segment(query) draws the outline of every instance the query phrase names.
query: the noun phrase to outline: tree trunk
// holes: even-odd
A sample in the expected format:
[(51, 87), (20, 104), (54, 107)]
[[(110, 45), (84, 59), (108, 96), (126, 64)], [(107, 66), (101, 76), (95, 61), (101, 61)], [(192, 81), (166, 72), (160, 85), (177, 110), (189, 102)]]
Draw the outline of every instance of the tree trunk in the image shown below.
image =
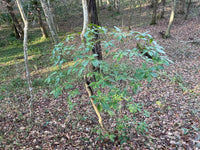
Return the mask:
[(53, 40), (55, 44), (58, 44), (59, 42), (59, 40), (55, 25), (54, 23), (52, 14), (50, 8), (49, 4), (49, 0), (40, 0), (45, 16), (50, 32)]
[(100, 1), (98, 0), (96, 0), (97, 8), (98, 12), (99, 11), (100, 5)]
[(27, 17), (26, 17), (20, 0), (16, 0), (17, 2), (18, 7), (20, 11), (20, 13), (22, 17), (24, 24), (24, 39), (23, 43), (24, 53), (25, 65), (26, 71), (26, 75), (29, 88), (30, 98), (29, 106), (30, 110), (30, 115), (32, 115), (32, 106), (33, 100), (32, 87), (31, 82), (30, 75), (28, 67), (28, 45), (27, 47), (28, 43), (27, 45), (28, 33), (28, 21)]
[(87, 1), (86, 0), (82, 0), (83, 13), (84, 17), (83, 15), (84, 20), (83, 23), (83, 27), (81, 35), (81, 39), (83, 43), (84, 42), (86, 45), (84, 35), (86, 33), (88, 26), (88, 12)]
[(166, 38), (170, 37), (170, 32), (171, 28), (174, 18), (175, 11), (176, 7), (176, 0), (173, 1), (172, 9), (169, 21), (168, 28), (167, 29), (164, 37)]
[(100, 1), (100, 5), (102, 8), (103, 4), (103, 1), (102, 0), (98, 0)]
[(153, 9), (152, 20), (150, 24), (151, 25), (152, 25), (156, 24), (157, 16), (157, 10), (158, 0), (152, 0), (153, 4)]
[[(99, 25), (97, 10), (96, 5), (96, 1), (94, 0), (87, 0), (88, 8), (88, 15), (89, 19), (87, 20), (89, 20), (89, 24)], [(93, 54), (98, 54), (97, 58), (99, 59), (97, 60), (102, 60), (102, 55), (101, 46), (100, 44), (98, 30), (96, 34), (95, 33), (95, 38), (94, 40), (99, 42), (96, 42), (94, 47), (92, 51), (93, 51)], [(98, 68), (99, 69), (95, 68), (94, 68), (96, 71), (100, 69)]]
[(110, 1), (108, 0), (106, 1), (107, 5), (110, 5)]
[(132, 11), (132, 7), (133, 3), (132, 5), (133, 1), (134, 0), (130, 0), (129, 7), (130, 11), (129, 9), (129, 13), (128, 26), (129, 30), (131, 30), (132, 17), (133, 15), (131, 11)]
[(23, 40), (24, 36), (24, 34), (23, 29), (19, 23), (15, 14), (11, 3), (10, 4), (11, 0), (4, 0), (6, 3), (7, 9), (10, 15), (15, 26), (14, 31), (16, 29), (15, 33), (16, 31), (19, 32), (15, 35), (19, 35), (19, 37), (17, 36), (15, 37), (20, 39)]
[(40, 27), (42, 33), (42, 37), (45, 38), (49, 37), (48, 36), (47, 30), (46, 29), (43, 23), (41, 15), (41, 11), (38, 5), (38, 2), (36, 1), (34, 1), (34, 6), (37, 13), (38, 21), (38, 23)]
[(164, 18), (165, 8), (166, 0), (162, 0), (162, 7), (161, 18)]
[(109, 11), (111, 11), (113, 7), (113, 4), (111, 0), (107, 0), (106, 3), (107, 1), (107, 6)]
[(188, 6), (187, 7), (186, 14), (184, 19), (187, 20), (189, 13), (190, 6), (191, 4), (191, 0), (189, 0)]
[(140, 8), (140, 16), (141, 18), (142, 8), (142, 0), (138, 0)]
[(177, 0), (177, 5), (176, 3), (177, 7), (176, 10), (177, 14), (184, 14), (185, 13), (184, 8), (185, 10), (185, 0)]
[[(84, 17), (83, 28), (81, 35), (81, 40), (82, 38), (86, 47), (86, 42), (84, 38), (84, 33), (86, 32), (88, 25), (90, 19), (90, 23), (97, 24), (98, 26), (98, 19), (96, 7), (96, 1), (94, 0), (82, 0), (82, 4)], [(98, 110), (94, 102), (93, 98), (91, 98), (94, 94), (93, 89), (90, 85), (90, 80), (86, 78), (88, 77), (85, 74), (84, 78), (85, 80), (85, 84), (86, 90), (90, 98), (90, 100), (97, 116), (98, 117), (98, 121), (101, 127), (104, 131), (108, 132), (104, 126), (102, 118), (99, 111)], [(92, 49), (93, 54), (97, 54), (99, 53), (95, 51), (99, 49), (96, 48), (96, 43), (93, 50)], [(97, 32), (97, 34), (95, 34), (95, 39), (99, 37)], [(93, 66), (93, 70), (91, 71), (97, 71)], [(101, 58), (102, 60), (102, 56), (101, 54)], [(98, 59), (100, 59), (99, 57), (98, 55)], [(96, 42), (99, 43), (101, 42)]]
[(18, 39), (20, 39), (20, 35), (13, 21), (12, 22), (12, 28), (14, 31), (15, 37)]
[(115, 10), (118, 12), (120, 12), (120, 0), (115, 0)]
[(185, 14), (185, 0), (181, 0), (179, 13), (181, 14)]

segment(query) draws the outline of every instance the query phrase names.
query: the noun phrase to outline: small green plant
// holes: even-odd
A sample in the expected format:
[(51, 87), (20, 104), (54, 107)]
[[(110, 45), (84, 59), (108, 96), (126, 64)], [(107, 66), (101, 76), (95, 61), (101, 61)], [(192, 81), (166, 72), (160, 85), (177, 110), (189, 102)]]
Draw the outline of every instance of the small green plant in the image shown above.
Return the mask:
[(40, 78), (41, 79), (36, 79), (32, 81), (32, 85), (33, 87), (37, 87), (46, 85), (46, 82), (45, 84), (44, 79)]
[(0, 24), (2, 24), (6, 22), (11, 22), (12, 21), (11, 16), (7, 13), (5, 13), (1, 12), (0, 15)]
[(138, 122), (137, 128), (136, 128), (138, 132), (141, 132), (143, 134), (148, 131), (148, 126), (145, 121), (141, 122)]
[(178, 83), (176, 84), (183, 83), (183, 77), (181, 75), (177, 74), (176, 75), (175, 74), (171, 80), (172, 83)]
[(18, 77), (18, 78), (13, 79), (11, 82), (12, 87), (19, 88), (23, 87), (27, 84), (26, 83), (23, 79)]
[[(69, 44), (75, 39), (72, 36), (68, 35), (66, 40), (56, 45), (53, 54), (54, 65), (59, 66), (60, 70), (53, 73), (45, 80), (54, 87), (51, 93), (56, 97), (62, 94), (63, 90), (68, 91), (69, 96), (67, 100), (72, 110), (75, 105), (71, 102), (71, 98), (75, 97), (79, 92), (80, 89), (75, 88), (74, 85), (75, 81), (79, 81), (78, 84), (86, 84), (86, 90), (89, 87), (94, 92), (90, 96), (91, 102), (99, 118), (99, 123), (104, 131), (102, 132), (98, 130), (99, 135), (105, 132), (100, 138), (108, 138), (114, 142), (117, 138), (122, 143), (126, 142), (129, 138), (132, 128), (143, 134), (148, 131), (146, 122), (137, 119), (138, 114), (142, 114), (146, 117), (148, 117), (149, 113), (143, 109), (142, 105), (134, 102), (132, 95), (136, 93), (142, 85), (140, 81), (147, 80), (149, 83), (153, 78), (158, 76), (156, 71), (164, 69), (164, 65), (168, 66), (171, 61), (166, 57), (162, 47), (153, 40), (152, 36), (147, 33), (133, 32), (125, 33), (116, 27), (112, 32), (108, 32), (106, 28), (97, 26), (88, 29), (84, 36), (86, 41), (79, 46)], [(97, 54), (91, 53), (94, 47), (97, 42), (101, 42), (103, 56), (103, 60), (97, 60)], [(104, 122), (100, 116), (101, 112), (113, 121), (113, 122), (109, 124), (114, 124), (113, 128), (105, 129), (103, 125)], [(131, 49), (127, 49), (124, 42), (127, 40), (136, 40), (143, 49), (142, 50), (135, 47)], [(89, 79), (96, 78), (89, 83), (88, 83), (82, 78), (84, 76)], [(99, 40), (95, 41), (94, 36), (98, 33), (102, 38)], [(116, 44), (123, 45), (124, 50), (115, 46)], [(69, 65), (68, 60), (69, 54), (73, 60)], [(98, 68), (101, 71), (93, 71), (91, 66)], [(146, 57), (147, 53), (149, 57)], [(133, 64), (137, 63), (137, 65)]]

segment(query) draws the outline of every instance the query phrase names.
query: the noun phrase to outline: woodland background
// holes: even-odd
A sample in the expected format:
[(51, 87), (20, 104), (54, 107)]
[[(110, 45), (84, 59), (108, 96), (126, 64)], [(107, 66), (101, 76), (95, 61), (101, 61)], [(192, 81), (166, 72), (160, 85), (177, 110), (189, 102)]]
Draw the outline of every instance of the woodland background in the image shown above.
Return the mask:
[[(69, 100), (70, 90), (63, 89), (56, 94), (53, 90), (57, 87), (53, 84), (46, 83), (47, 79), (52, 72), (64, 70), (73, 64), (73, 55), (66, 55), (67, 65), (62, 70), (58, 67), (53, 67), (52, 52), (58, 43), (62, 43), (72, 45), (80, 45), (82, 42), (80, 36), (83, 26), (84, 18), (82, 3), (80, 0), (33, 0), (29, 1), (1, 0), (0, 5), (0, 86), (0, 149), (200, 149), (200, 4), (199, 0), (151, 0), (106, 0), (97, 0), (96, 5), (99, 25), (107, 27), (108, 32), (113, 32), (114, 26), (122, 32), (126, 32), (137, 31), (141, 33), (148, 32), (158, 44), (162, 46), (169, 59), (173, 61), (169, 66), (165, 66), (163, 70), (159, 70), (156, 77), (150, 82), (144, 80), (140, 82), (141, 86), (139, 91), (130, 96), (134, 100), (130, 103), (134, 112), (133, 116), (125, 111), (121, 114), (121, 110), (116, 110), (120, 115), (115, 114), (112, 118), (102, 110), (102, 116), (104, 125), (115, 133), (109, 135), (103, 131), (91, 104), (90, 99), (84, 85), (83, 76), (67, 76), (62, 78), (61, 83), (68, 82), (68, 80), (73, 80), (73, 91), (79, 88), (79, 93), (75, 93)], [(26, 59), (24, 59), (23, 43), (25, 32), (25, 22), (29, 23), (28, 30), (27, 47), (24, 47), (28, 53), (27, 58), (31, 88), (31, 96), (29, 82), (27, 82), (27, 76)], [(115, 42), (117, 48), (109, 48), (114, 52), (121, 48), (125, 47), (130, 49), (136, 47), (136, 40), (125, 40), (123, 44)], [(133, 117), (134, 123), (132, 127), (126, 131), (127, 126), (126, 121), (122, 116)], [(175, 8), (174, 16), (169, 35), (166, 35), (172, 9)], [(27, 18), (22, 19), (17, 1), (21, 3)], [(48, 22), (47, 16), (44, 12), (45, 8), (41, 6), (42, 1), (47, 4), (46, 10), (50, 17), (50, 22)], [(137, 59), (135, 63), (129, 64), (131, 69), (143, 62), (141, 59)], [(74, 37), (74, 41), (67, 43), (64, 42), (69, 34)], [(117, 118), (122, 120), (120, 125), (124, 130), (118, 129)], [(113, 59), (109, 58), (106, 60), (112, 65)], [(116, 83), (123, 87), (123, 80)], [(53, 22), (53, 29), (48, 25)], [(108, 41), (112, 41), (113, 36)], [(173, 6), (176, 1), (176, 7)], [(75, 49), (72, 53), (76, 53)]]

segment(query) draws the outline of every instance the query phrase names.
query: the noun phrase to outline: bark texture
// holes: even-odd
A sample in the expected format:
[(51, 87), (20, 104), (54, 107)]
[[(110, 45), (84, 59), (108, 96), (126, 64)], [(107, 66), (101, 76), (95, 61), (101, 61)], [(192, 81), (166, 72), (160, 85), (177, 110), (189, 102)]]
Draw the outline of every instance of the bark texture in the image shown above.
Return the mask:
[[(98, 20), (96, 4), (96, 0), (82, 0), (82, 4), (84, 16), (83, 31), (82, 29), (81, 37), (85, 44), (86, 47), (86, 42), (84, 36), (84, 35), (87, 30), (89, 21), (90, 19), (90, 23), (97, 24), (98, 26)], [(104, 131), (108, 132), (104, 126), (102, 118), (99, 111), (94, 103), (94, 102), (93, 98), (90, 97), (94, 95), (94, 93), (92, 87), (91, 88), (90, 83), (91, 79), (87, 79), (86, 75), (84, 76), (85, 82), (85, 87), (88, 94), (93, 107), (98, 118), (99, 123), (101, 127)], [(93, 51), (92, 49), (93, 54), (97, 54), (98, 52), (95, 50), (100, 50), (96, 48), (97, 44), (95, 44)], [(98, 34), (99, 33), (95, 34), (95, 39), (100, 37), (98, 35)], [(96, 70), (95, 66), (94, 68), (93, 66), (92, 71), (98, 71), (100, 70)], [(101, 58), (102, 60), (102, 56), (101, 54)], [(98, 55), (98, 59), (100, 59), (99, 57)], [(96, 42), (99, 43), (100, 45), (100, 42)], [(95, 76), (94, 79), (95, 81)]]
[(180, 0), (180, 6), (179, 13), (181, 14), (185, 14), (185, 0)]
[(32, 108), (33, 98), (32, 87), (31, 82), (30, 75), (28, 67), (28, 46), (27, 42), (28, 36), (28, 20), (25, 14), (20, 0), (16, 0), (17, 2), (18, 7), (24, 23), (24, 39), (23, 43), (24, 53), (25, 65), (26, 71), (26, 75), (29, 89), (30, 97), (29, 107), (30, 109), (30, 115), (32, 115)]
[[(98, 16), (97, 12), (96, 1), (94, 0), (87, 0), (88, 6), (88, 18), (89, 24), (97, 25), (99, 26)], [(100, 41), (98, 41), (100, 37), (99, 38), (98, 30), (96, 34), (95, 33), (95, 38), (94, 40), (99, 42), (96, 42), (94, 47), (92, 51), (93, 51), (93, 54), (98, 54), (97, 58), (99, 59), (97, 60), (102, 60), (102, 53), (101, 48)]]
[(165, 8), (166, 0), (162, 0), (162, 5), (161, 18), (164, 18), (165, 10)]
[(12, 30), (14, 30), (15, 37), (18, 39), (20, 39), (20, 35), (13, 21), (12, 22)]
[(86, 0), (82, 0), (83, 14), (84, 19), (83, 23), (83, 27), (81, 35), (81, 40), (85, 43), (84, 35), (87, 30), (88, 26), (88, 12), (87, 1)]
[(170, 37), (170, 32), (174, 18), (175, 11), (176, 7), (176, 0), (174, 0), (173, 3), (170, 17), (168, 27), (167, 29), (164, 37), (166, 38)]
[(55, 44), (58, 44), (59, 42), (59, 40), (55, 25), (54, 23), (52, 14), (50, 8), (50, 4), (49, 0), (40, 0), (43, 10), (45, 15), (46, 21), (48, 25), (52, 38)]
[(157, 10), (158, 0), (152, 0), (153, 5), (153, 9), (152, 20), (150, 24), (152, 25), (156, 24), (157, 18)]
[(189, 0), (189, 3), (188, 3), (186, 12), (185, 17), (184, 19), (187, 20), (189, 13), (191, 2), (191, 0)]
[(38, 0), (34, 1), (34, 7), (37, 13), (38, 23), (40, 27), (40, 29), (42, 33), (43, 38), (47, 38), (48, 36), (47, 30), (46, 29), (44, 25), (42, 19), (41, 12), (38, 2), (36, 1)]
[(114, 0), (114, 7), (117, 12), (120, 12), (120, 0)]
[(11, 0), (4, 0), (2, 1), (6, 2), (6, 6), (9, 13), (12, 19), (12, 21), (14, 25), (13, 28), (14, 26), (14, 30), (16, 37), (17, 38), (18, 38), (22, 40), (23, 40), (24, 36), (24, 34), (23, 29), (19, 23), (17, 18), (14, 12), (11, 2)]

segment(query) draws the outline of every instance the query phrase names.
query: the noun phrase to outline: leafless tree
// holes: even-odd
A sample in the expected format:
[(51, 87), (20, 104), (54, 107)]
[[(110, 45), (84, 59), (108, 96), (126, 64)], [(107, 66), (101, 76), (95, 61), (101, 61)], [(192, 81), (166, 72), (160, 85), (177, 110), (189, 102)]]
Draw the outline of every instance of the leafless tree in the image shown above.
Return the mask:
[(43, 10), (45, 15), (46, 21), (48, 25), (52, 38), (55, 44), (58, 44), (59, 42), (58, 34), (57, 33), (53, 18), (53, 16), (50, 9), (50, 1), (48, 0), (40, 0)]
[(174, 0), (173, 3), (170, 17), (168, 27), (165, 33), (164, 37), (166, 38), (170, 37), (170, 32), (172, 25), (172, 24), (174, 20), (174, 16), (176, 7), (176, 0)]
[(28, 36), (28, 20), (25, 14), (20, 0), (16, 0), (17, 4), (18, 7), (22, 18), (24, 23), (24, 40), (23, 44), (24, 52), (25, 65), (26, 71), (26, 75), (29, 88), (30, 98), (29, 106), (30, 110), (30, 115), (32, 115), (32, 108), (33, 98), (32, 87), (31, 82), (30, 75), (28, 67), (28, 46), (27, 42)]

